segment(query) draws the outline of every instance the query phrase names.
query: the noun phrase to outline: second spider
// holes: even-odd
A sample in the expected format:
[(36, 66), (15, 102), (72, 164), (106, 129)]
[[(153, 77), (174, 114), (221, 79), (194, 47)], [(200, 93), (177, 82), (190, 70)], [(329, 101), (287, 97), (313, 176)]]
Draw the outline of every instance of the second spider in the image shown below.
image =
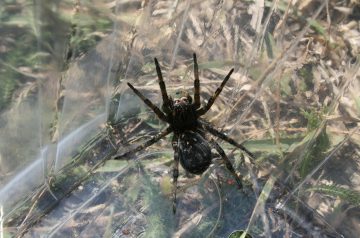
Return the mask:
[(152, 109), (159, 119), (169, 124), (167, 128), (155, 136), (143, 143), (124, 153), (115, 155), (112, 159), (121, 159), (131, 154), (142, 150), (158, 141), (169, 134), (173, 132), (172, 145), (174, 152), (173, 177), (173, 212), (176, 213), (176, 199), (177, 181), (179, 174), (179, 162), (187, 172), (194, 174), (199, 175), (208, 169), (212, 162), (212, 157), (211, 148), (214, 148), (221, 157), (227, 168), (234, 178), (239, 188), (243, 187), (242, 186), (241, 178), (236, 172), (225, 152), (214, 139), (207, 140), (205, 135), (206, 131), (240, 149), (247, 154), (250, 158), (254, 158), (253, 154), (243, 146), (216, 129), (207, 122), (201, 118), (211, 107), (234, 71), (232, 68), (215, 92), (204, 106), (201, 106), (200, 97), (200, 86), (198, 66), (196, 54), (193, 54), (194, 66), (194, 99), (187, 93), (173, 99), (168, 95), (159, 64), (156, 58), (154, 60), (163, 102), (161, 110), (133, 86), (129, 82), (128, 85), (139, 98), (148, 106)]

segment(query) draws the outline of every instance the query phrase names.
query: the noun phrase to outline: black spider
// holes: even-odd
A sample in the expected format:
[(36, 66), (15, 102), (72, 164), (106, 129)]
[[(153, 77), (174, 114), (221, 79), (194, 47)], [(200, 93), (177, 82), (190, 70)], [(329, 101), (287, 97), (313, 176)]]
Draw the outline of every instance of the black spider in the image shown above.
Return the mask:
[(216, 150), (224, 161), (227, 169), (232, 173), (240, 189), (242, 187), (241, 178), (235, 171), (230, 161), (223, 150), (215, 140), (211, 139), (210, 141), (206, 140), (205, 133), (206, 131), (224, 140), (245, 152), (249, 157), (254, 158), (253, 154), (243, 146), (216, 129), (208, 123), (199, 118), (209, 110), (229, 79), (234, 70), (232, 68), (212, 97), (208, 100), (207, 104), (201, 107), (200, 98), (200, 85), (198, 67), (196, 55), (194, 52), (193, 56), (194, 60), (194, 102), (192, 102), (192, 97), (187, 93), (173, 100), (167, 93), (159, 64), (156, 58), (154, 59), (163, 101), (162, 111), (128, 82), (128, 85), (141, 100), (154, 111), (157, 116), (163, 121), (169, 124), (167, 128), (147, 141), (124, 153), (115, 155), (112, 159), (120, 159), (139, 151), (153, 144), (172, 132), (174, 133), (172, 140), (172, 145), (174, 152), (173, 181), (174, 185), (173, 190), (173, 212), (176, 213), (176, 199), (177, 181), (179, 174), (178, 167), (180, 163), (185, 170), (193, 174), (202, 174), (210, 165), (212, 161), (211, 146)]

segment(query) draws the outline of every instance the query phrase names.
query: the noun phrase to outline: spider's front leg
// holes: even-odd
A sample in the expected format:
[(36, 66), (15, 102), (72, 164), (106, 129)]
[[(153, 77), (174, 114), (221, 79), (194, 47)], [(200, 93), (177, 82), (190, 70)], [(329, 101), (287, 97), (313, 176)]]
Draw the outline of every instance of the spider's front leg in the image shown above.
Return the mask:
[(162, 96), (163, 103), (162, 110), (167, 114), (171, 113), (171, 102), (172, 102), (167, 93), (165, 82), (164, 82), (160, 66), (157, 59), (155, 58), (154, 57), (155, 67), (156, 65), (156, 70), (158, 77), (159, 84)]
[(201, 105), (200, 100), (200, 86), (199, 73), (197, 59), (195, 52), (193, 55), (194, 63), (194, 105), (197, 110)]
[(242, 183), (241, 178), (236, 172), (229, 159), (222, 148), (221, 148), (219, 144), (212, 139), (211, 142), (212, 145), (219, 154), (225, 163), (225, 165), (226, 167), (233, 176), (240, 190), (242, 187)]
[(234, 70), (235, 69), (231, 69), (227, 76), (226, 76), (221, 84), (217, 89), (213, 95), (213, 96), (210, 97), (207, 104), (196, 111), (198, 117), (199, 117), (205, 114), (211, 107), (215, 101), (216, 99), (220, 94), (225, 85), (229, 79)]
[(155, 105), (148, 99), (139, 91), (132, 85), (129, 83), (127, 83), (128, 85), (139, 98), (149, 107), (150, 107), (159, 118), (160, 119), (166, 122), (168, 121), (168, 120), (164, 113)]

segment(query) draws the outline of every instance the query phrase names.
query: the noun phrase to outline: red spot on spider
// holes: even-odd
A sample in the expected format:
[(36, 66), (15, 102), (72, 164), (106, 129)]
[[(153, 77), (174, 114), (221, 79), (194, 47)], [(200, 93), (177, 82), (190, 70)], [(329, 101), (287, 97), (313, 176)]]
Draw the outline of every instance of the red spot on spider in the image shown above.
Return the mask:
[(131, 232), (127, 229), (123, 229), (122, 232), (124, 235), (129, 235), (130, 233)]

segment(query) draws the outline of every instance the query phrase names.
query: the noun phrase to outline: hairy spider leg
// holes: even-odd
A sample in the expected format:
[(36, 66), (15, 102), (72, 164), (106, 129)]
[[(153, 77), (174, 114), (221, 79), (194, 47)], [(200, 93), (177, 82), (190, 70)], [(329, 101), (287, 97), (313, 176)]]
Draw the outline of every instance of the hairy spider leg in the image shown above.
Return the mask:
[(150, 146), (169, 134), (173, 131), (171, 127), (167, 127), (166, 129), (162, 131), (158, 134), (154, 136), (150, 139), (143, 143), (128, 151), (124, 153), (115, 155), (111, 158), (115, 160), (120, 159), (121, 159), (133, 153), (139, 152), (140, 151)]
[(218, 87), (214, 94), (210, 98), (205, 106), (197, 110), (197, 116), (199, 117), (205, 114), (211, 107), (221, 92), (223, 88), (229, 79), (234, 70), (235, 69), (231, 69), (230, 71), (224, 79), (221, 84), (220, 87)]
[(199, 73), (197, 59), (195, 52), (193, 55), (194, 63), (194, 105), (196, 109), (200, 108), (201, 104), (200, 99), (200, 86)]
[(233, 176), (237, 184), (239, 189), (243, 188), (242, 187), (241, 177), (236, 173), (234, 168), (231, 163), (229, 159), (222, 148), (221, 148), (219, 144), (212, 139), (211, 142), (212, 145), (219, 154), (225, 163), (225, 165), (226, 167)]
[(174, 151), (174, 155), (173, 174), (173, 192), (172, 190), (173, 196), (173, 211), (174, 215), (176, 213), (177, 197), (177, 182), (179, 174), (179, 154), (178, 149), (179, 151), (178, 142), (178, 135), (174, 133), (174, 136), (172, 142), (172, 146)]
[(163, 102), (163, 108), (164, 112), (168, 114), (171, 112), (171, 107), (170, 109), (171, 102), (168, 96), (165, 83), (163, 79), (162, 73), (157, 58), (154, 58), (156, 69), (157, 74), (158, 76), (159, 84), (162, 96)]
[[(250, 159), (255, 160), (255, 156), (248, 150), (242, 145), (238, 143), (233, 139), (227, 136), (223, 133), (219, 131), (209, 124), (207, 123), (202, 122), (202, 124), (206, 130), (212, 134), (213, 135), (225, 141), (238, 148), (247, 154), (250, 158)], [(250, 160), (253, 164), (254, 162)]]
[(159, 118), (160, 119), (166, 122), (168, 122), (166, 115), (155, 105), (148, 99), (139, 91), (132, 85), (129, 83), (127, 83), (128, 85), (141, 100), (149, 107), (150, 107)]

